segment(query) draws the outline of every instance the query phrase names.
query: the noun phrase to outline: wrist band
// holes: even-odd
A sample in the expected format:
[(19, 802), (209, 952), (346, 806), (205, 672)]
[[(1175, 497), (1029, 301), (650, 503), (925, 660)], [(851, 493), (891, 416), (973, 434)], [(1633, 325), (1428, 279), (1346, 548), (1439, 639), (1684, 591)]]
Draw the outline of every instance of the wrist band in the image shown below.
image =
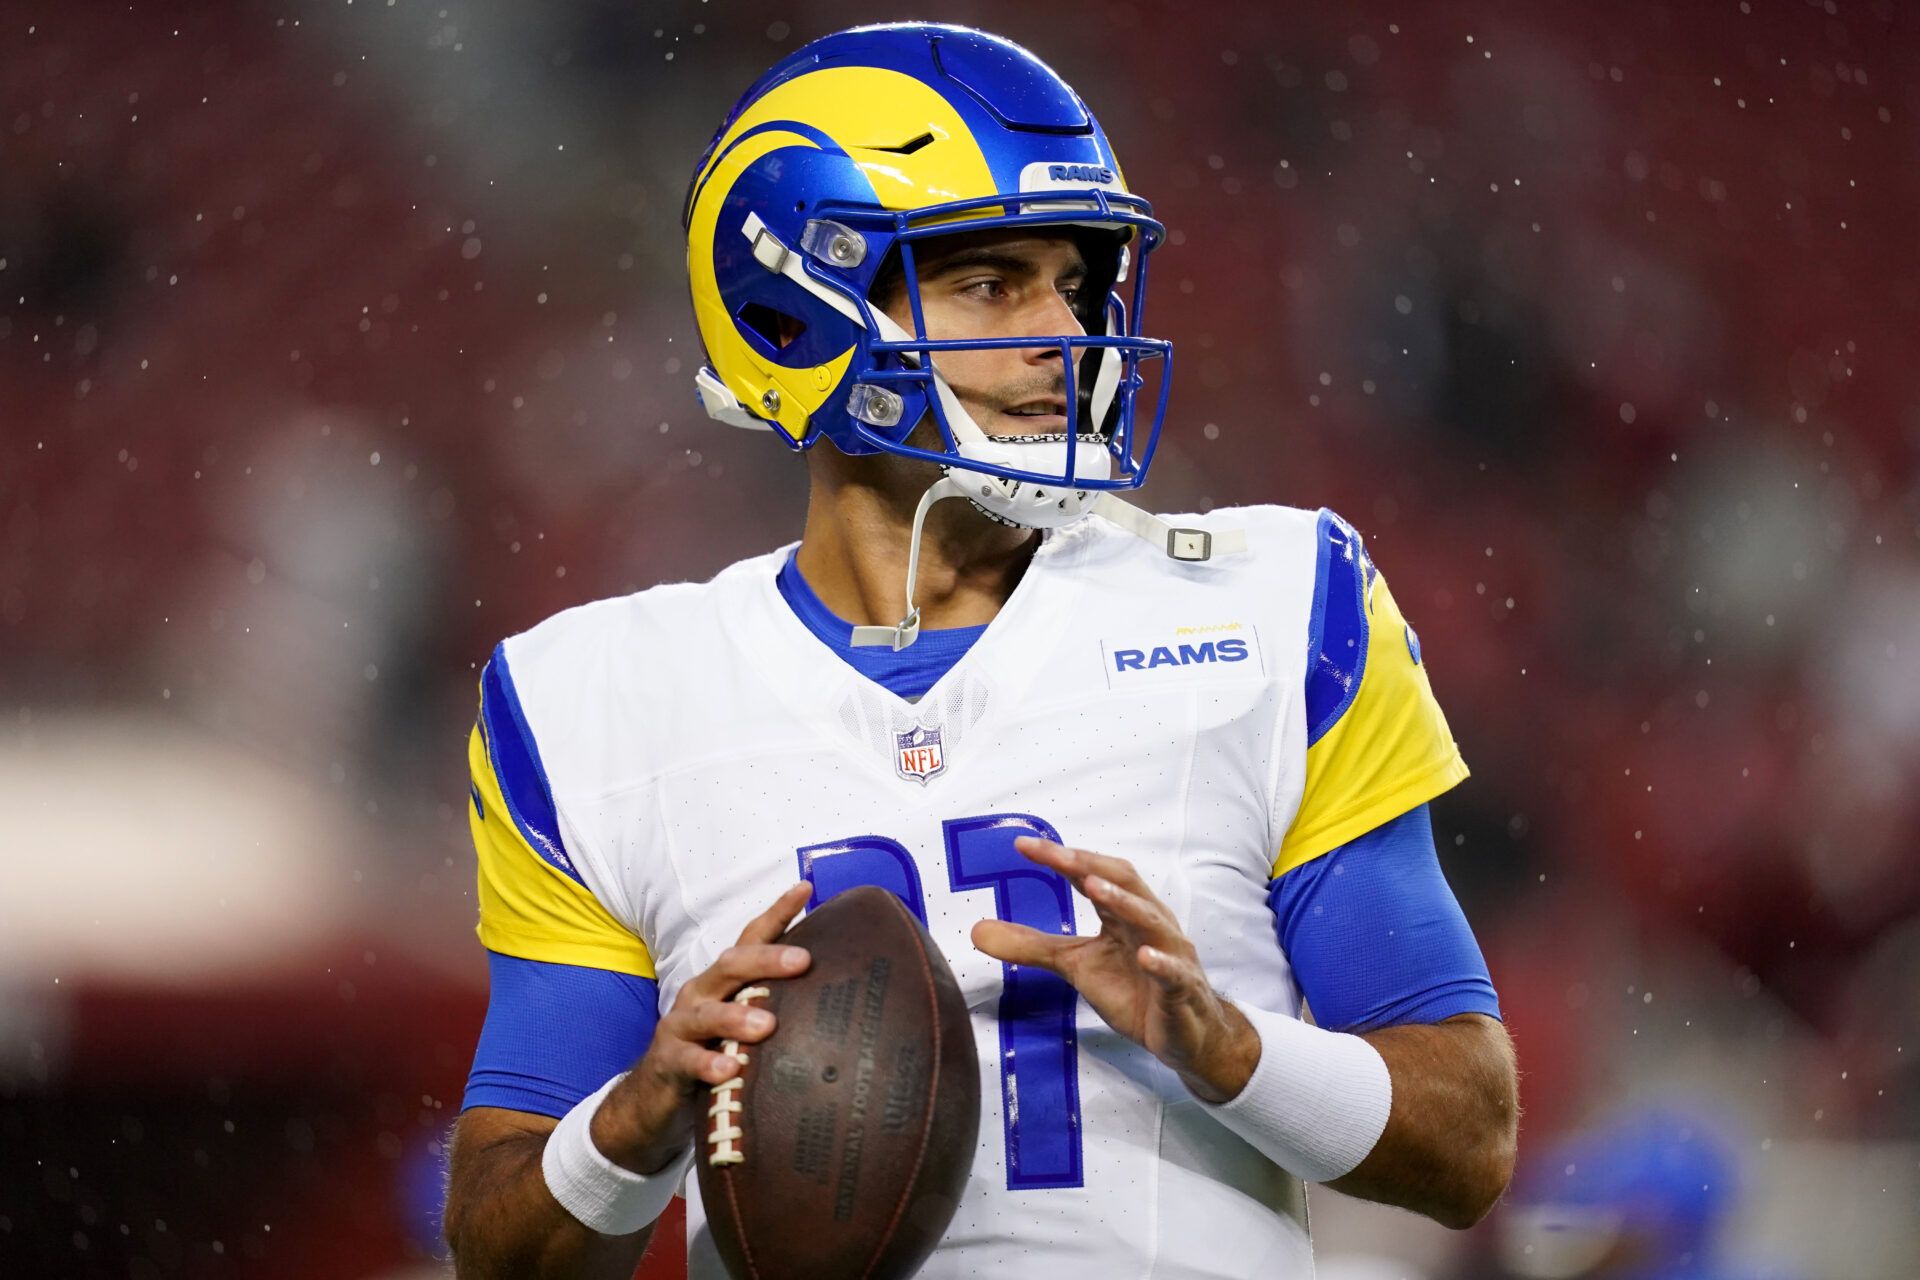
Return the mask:
[(541, 1160), (546, 1185), (557, 1201), (582, 1224), (603, 1235), (620, 1236), (637, 1232), (658, 1218), (682, 1182), (692, 1154), (691, 1144), (678, 1159), (654, 1174), (640, 1175), (610, 1160), (592, 1141), (590, 1126), (596, 1110), (625, 1075), (624, 1071), (570, 1109), (548, 1137)]
[(1328, 1182), (1351, 1172), (1371, 1152), (1385, 1128), (1391, 1109), (1392, 1085), (1387, 1066), (1378, 1051), (1358, 1035), (1328, 1031), (1284, 1014), (1239, 1006), (1261, 1040), (1261, 1056), (1247, 1084), (1235, 1098), (1218, 1105), (1201, 1103), (1205, 1110), (1284, 1169), (1309, 1182)]

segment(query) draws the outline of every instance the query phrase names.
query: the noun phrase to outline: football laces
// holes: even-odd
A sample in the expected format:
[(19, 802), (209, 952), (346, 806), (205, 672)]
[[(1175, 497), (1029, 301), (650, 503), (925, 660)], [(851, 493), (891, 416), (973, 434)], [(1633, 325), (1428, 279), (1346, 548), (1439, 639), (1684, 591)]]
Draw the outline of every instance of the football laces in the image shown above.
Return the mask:
[[(713, 1148), (708, 1157), (709, 1164), (716, 1166), (744, 1163), (745, 1155), (733, 1145), (744, 1136), (737, 1118), (744, 1108), (736, 1095), (744, 1083), (744, 1070), (750, 1059), (737, 1040), (725, 1040), (720, 1051), (740, 1063), (741, 1070), (727, 1080), (710, 1087), (712, 1102), (707, 1113), (711, 1123), (706, 1142)], [(732, 1001), (738, 1004), (747, 1004), (754, 1000), (768, 997), (771, 993), (769, 988), (762, 986), (748, 986), (734, 995)]]

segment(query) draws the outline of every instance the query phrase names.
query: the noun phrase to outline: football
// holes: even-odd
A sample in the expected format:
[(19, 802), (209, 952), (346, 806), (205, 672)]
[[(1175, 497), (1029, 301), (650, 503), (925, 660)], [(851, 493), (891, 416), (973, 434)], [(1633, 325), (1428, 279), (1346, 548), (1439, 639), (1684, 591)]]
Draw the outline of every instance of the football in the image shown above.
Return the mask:
[(799, 977), (746, 988), (734, 998), (775, 1013), (776, 1031), (757, 1046), (723, 1045), (744, 1062), (737, 1076), (714, 1089), (695, 1159), (702, 1201), (716, 1248), (735, 1280), (884, 1280), (912, 1275), (936, 1246), (956, 1210), (974, 1156), (979, 1122), (980, 1072), (970, 1018), (954, 976), (924, 927), (897, 897), (881, 889), (863, 886), (837, 895), (793, 925), (782, 940), (810, 949), (812, 966)]

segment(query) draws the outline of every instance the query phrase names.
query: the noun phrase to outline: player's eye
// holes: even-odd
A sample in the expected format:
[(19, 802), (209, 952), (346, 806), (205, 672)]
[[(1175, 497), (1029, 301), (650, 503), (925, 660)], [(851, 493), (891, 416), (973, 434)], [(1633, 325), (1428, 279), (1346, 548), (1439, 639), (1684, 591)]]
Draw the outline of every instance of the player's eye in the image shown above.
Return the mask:
[(1006, 296), (1007, 292), (1004, 280), (996, 278), (988, 278), (970, 282), (962, 286), (960, 293), (964, 296), (969, 296), (984, 299), (998, 299)]

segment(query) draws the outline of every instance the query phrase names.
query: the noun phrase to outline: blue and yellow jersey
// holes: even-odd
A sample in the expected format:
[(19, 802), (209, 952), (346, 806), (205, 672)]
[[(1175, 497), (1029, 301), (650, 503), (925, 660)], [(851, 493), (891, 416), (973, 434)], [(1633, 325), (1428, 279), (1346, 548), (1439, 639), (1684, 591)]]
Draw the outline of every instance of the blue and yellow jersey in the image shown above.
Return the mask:
[(1415, 631), (1403, 616), (1354, 527), (1324, 508), (1318, 521), (1315, 583), (1310, 616), (1304, 698), (1307, 727), (1305, 782), (1299, 806), (1275, 860), (1272, 874), (1279, 876), (1381, 826), (1453, 787), (1469, 773), (1432, 691)]

